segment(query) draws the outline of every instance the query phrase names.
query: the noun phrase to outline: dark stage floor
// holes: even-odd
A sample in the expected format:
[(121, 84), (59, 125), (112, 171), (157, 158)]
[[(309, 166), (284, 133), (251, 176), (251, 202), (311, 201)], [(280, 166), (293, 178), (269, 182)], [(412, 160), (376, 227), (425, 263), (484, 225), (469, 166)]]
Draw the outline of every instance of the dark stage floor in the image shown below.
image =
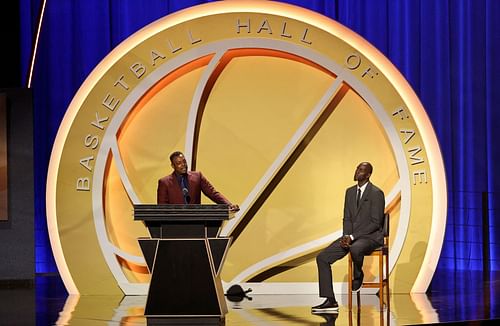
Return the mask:
[[(467, 272), (436, 274), (430, 290), (427, 294), (391, 294), (390, 310), (378, 311), (378, 298), (374, 295), (361, 295), (361, 303), (359, 311), (354, 300), (353, 312), (348, 312), (346, 295), (338, 295), (341, 306), (338, 315), (322, 316), (311, 314), (310, 307), (322, 301), (315, 295), (249, 295), (252, 300), (244, 299), (239, 302), (228, 301), (228, 313), (223, 324), (228, 325), (391, 325), (415, 325), (432, 324), (469, 325), (500, 324), (500, 275)], [(0, 287), (0, 325), (146, 325), (147, 321), (143, 314), (146, 297), (140, 296), (117, 297), (111, 296), (90, 296), (72, 297), (67, 295), (62, 283), (57, 275), (39, 275), (36, 279), (36, 285), (33, 289)]]

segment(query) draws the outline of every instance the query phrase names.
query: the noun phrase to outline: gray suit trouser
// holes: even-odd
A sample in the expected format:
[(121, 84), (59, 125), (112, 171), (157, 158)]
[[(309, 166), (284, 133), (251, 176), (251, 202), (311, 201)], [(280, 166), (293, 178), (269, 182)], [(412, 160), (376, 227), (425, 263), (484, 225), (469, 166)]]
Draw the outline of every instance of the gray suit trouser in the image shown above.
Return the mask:
[(340, 246), (340, 237), (320, 252), (316, 258), (318, 270), (319, 284), (319, 297), (335, 298), (333, 287), (331, 264), (347, 255), (350, 251), (352, 256), (354, 268), (353, 271), (353, 279), (359, 279), (362, 274), (362, 268), (364, 256), (369, 254), (381, 245), (377, 242), (370, 239), (356, 239), (351, 245), (349, 249), (345, 249)]

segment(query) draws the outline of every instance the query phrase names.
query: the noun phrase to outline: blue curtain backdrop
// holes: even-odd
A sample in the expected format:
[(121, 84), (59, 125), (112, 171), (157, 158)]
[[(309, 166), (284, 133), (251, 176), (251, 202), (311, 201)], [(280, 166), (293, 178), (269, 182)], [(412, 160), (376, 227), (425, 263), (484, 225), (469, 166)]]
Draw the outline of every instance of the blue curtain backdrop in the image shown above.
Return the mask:
[[(500, 236), (497, 220), (500, 190), (500, 174), (496, 172), (494, 164), (500, 162), (500, 144), (495, 141), (495, 131), (500, 131), (500, 0), (469, 0), (459, 1), (443, 0), (401, 1), (322, 0), (308, 1), (290, 0), (285, 2), (307, 8), (328, 16), (355, 31), (374, 45), (394, 63), (410, 83), (423, 103), (436, 131), (444, 158), (448, 185), (448, 217), (444, 245), (437, 271), (458, 270), (482, 270), (485, 266), (494, 271), (500, 270), (497, 235)], [(48, 0), (36, 61), (33, 81), (35, 120), (36, 273), (56, 272), (47, 235), (45, 208), (46, 173), (52, 145), (59, 125), (67, 107), (79, 87), (94, 67), (119, 43), (146, 24), (175, 11), (209, 1), (125, 0)], [(31, 47), (41, 0), (21, 0), (22, 65), (20, 74), (25, 79), (31, 52)]]

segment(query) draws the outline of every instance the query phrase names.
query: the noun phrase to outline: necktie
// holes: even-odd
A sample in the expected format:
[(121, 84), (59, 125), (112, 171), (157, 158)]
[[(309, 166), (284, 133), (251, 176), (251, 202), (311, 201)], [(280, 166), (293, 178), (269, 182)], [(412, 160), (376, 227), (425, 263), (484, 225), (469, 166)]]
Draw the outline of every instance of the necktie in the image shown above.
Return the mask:
[(356, 203), (357, 207), (359, 207), (359, 205), (361, 194), (361, 189), (358, 188), (357, 192)]
[(182, 175), (181, 178), (181, 187), (183, 192), (185, 204), (189, 204), (190, 200), (190, 198), (188, 190), (186, 176)]

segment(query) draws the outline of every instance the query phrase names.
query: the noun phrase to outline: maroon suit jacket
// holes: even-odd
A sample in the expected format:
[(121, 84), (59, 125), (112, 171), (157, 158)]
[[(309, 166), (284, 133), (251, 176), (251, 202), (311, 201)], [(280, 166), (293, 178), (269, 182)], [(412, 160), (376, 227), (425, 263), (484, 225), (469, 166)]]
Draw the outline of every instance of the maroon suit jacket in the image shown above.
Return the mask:
[[(201, 192), (202, 192), (213, 201), (218, 204), (231, 204), (222, 194), (218, 192), (202, 174), (201, 172), (195, 171), (188, 171), (188, 184), (190, 200), (189, 204), (201, 204)], [(159, 178), (157, 193), (157, 204), (184, 204), (184, 196), (175, 172), (160, 179)]]

